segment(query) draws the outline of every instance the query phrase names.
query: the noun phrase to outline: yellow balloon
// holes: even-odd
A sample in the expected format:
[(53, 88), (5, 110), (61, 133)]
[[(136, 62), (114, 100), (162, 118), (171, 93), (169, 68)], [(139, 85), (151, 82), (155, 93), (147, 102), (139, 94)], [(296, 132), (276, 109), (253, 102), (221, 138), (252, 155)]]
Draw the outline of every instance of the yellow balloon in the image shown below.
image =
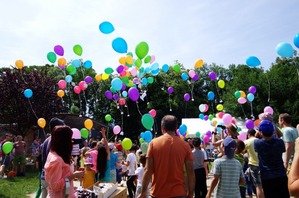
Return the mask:
[(46, 120), (43, 118), (39, 118), (37, 122), (38, 125), (42, 128), (44, 128), (46, 125)]
[(133, 58), (131, 56), (127, 56), (125, 60), (127, 64), (132, 65), (133, 63)]
[(107, 80), (109, 78), (109, 74), (103, 73), (102, 76), (102, 80)]
[(125, 65), (126, 61), (126, 57), (120, 57), (119, 59), (119, 63), (123, 65)]
[(225, 84), (226, 83), (222, 80), (219, 80), (218, 83), (219, 88), (224, 88)]
[(93, 121), (91, 119), (87, 119), (86, 121), (85, 119), (84, 125), (86, 129), (90, 130), (91, 129), (93, 125)]
[(97, 74), (95, 77), (95, 78), (98, 82), (101, 81), (102, 77), (100, 74)]
[(66, 59), (62, 57), (58, 59), (58, 65), (63, 66), (67, 65), (66, 64)]
[(128, 87), (132, 87), (134, 84), (132, 80), (131, 79), (128, 83)]
[(63, 96), (64, 98), (65, 92), (62, 90), (58, 90), (57, 93), (58, 96), (62, 98)]
[(223, 106), (222, 104), (218, 104), (216, 107), (216, 108), (218, 111), (222, 111), (224, 107)]
[(197, 70), (197, 68), (201, 68), (203, 66), (204, 62), (202, 59), (200, 59), (195, 62), (195, 66), (194, 66)]
[(22, 69), (24, 65), (23, 61), (21, 60), (17, 60), (15, 63), (15, 64), (18, 69)]
[(238, 91), (241, 93), (241, 97), (246, 98), (246, 93), (243, 91)]

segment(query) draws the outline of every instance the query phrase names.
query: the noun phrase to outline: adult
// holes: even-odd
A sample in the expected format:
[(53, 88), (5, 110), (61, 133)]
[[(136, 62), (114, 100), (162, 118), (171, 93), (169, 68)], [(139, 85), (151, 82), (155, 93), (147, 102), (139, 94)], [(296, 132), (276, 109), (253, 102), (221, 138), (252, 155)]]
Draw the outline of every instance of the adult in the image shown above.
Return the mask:
[(213, 166), (212, 172), (214, 176), (213, 180), (212, 180), (210, 188), (207, 194), (206, 198), (210, 198), (216, 186), (215, 197), (222, 197), (239, 198), (240, 194), (239, 185), (241, 184), (245, 184), (243, 169), (241, 164), (238, 160), (234, 159), (234, 154), (237, 144), (235, 140), (231, 137), (226, 137), (223, 141), (224, 153), (224, 157), (218, 158), (214, 161)]
[(70, 127), (66, 126), (56, 126), (53, 131), (51, 136), (50, 149), (44, 168), (45, 170), (45, 179), (48, 184), (48, 197), (52, 198), (61, 197), (66, 197), (75, 198), (75, 194), (73, 182), (74, 179), (81, 179), (84, 175), (84, 171), (79, 171), (73, 172), (71, 165), (72, 158), (71, 154), (73, 146), (72, 145), (72, 135), (73, 133)]
[(262, 183), (264, 194), (266, 198), (289, 198), (288, 185), (288, 180), (284, 166), (282, 158), (282, 153), (285, 152), (285, 146), (283, 140), (278, 138), (273, 138), (273, 133), (275, 129), (271, 121), (264, 120), (259, 123), (258, 129), (262, 134), (263, 139), (258, 139), (254, 140), (254, 150), (258, 153), (259, 165)]
[(127, 182), (126, 182), (129, 195), (130, 198), (133, 198), (136, 191), (136, 187), (134, 182), (136, 178), (135, 170), (137, 169), (137, 159), (136, 152), (138, 149), (138, 147), (134, 144), (133, 144), (129, 151), (129, 153), (127, 156), (126, 160), (122, 162), (127, 167), (128, 171), (128, 177)]
[(101, 129), (102, 139), (102, 143), (99, 147), (98, 149), (97, 162), (96, 164), (98, 172), (98, 181), (103, 182), (110, 182), (111, 179), (110, 174), (110, 150), (108, 146), (108, 142), (106, 138), (106, 128), (102, 127)]
[[(42, 170), (40, 180), (41, 178), (41, 196), (42, 198), (46, 198), (48, 193), (47, 194), (47, 189), (48, 185), (46, 181), (45, 180), (45, 173), (44, 166), (46, 162), (49, 151), (50, 153), (50, 148), (51, 136), (50, 134), (41, 145), (42, 163), (43, 170), (42, 168)], [(64, 121), (56, 117), (54, 117), (50, 120), (49, 125), (49, 127), (51, 134), (55, 126), (61, 126), (65, 125)]]
[(258, 157), (258, 155), (254, 148), (254, 142), (257, 138), (255, 136), (256, 132), (254, 129), (250, 129), (247, 131), (247, 135), (248, 139), (244, 141), (245, 145), (245, 151), (247, 151), (248, 157), (248, 170), (250, 173), (249, 180), (252, 181), (256, 189), (256, 194), (257, 198), (264, 198), (264, 193), (263, 191), (261, 179), (260, 172)]
[(117, 177), (116, 170), (119, 163), (118, 158), (118, 157), (113, 151), (114, 147), (115, 149), (114, 143), (110, 142), (109, 144), (108, 142), (108, 146), (110, 151), (110, 178), (111, 176), (110, 180), (111, 182), (116, 183), (117, 179)]
[[(2, 150), (2, 160), (0, 164), (1, 164), (0, 173), (0, 177), (2, 177), (6, 174), (5, 173), (9, 166), (11, 161), (11, 153), (5, 154)], [(10, 133), (6, 133), (5, 136), (4, 140), (1, 141), (0, 145), (3, 145), (0, 147), (4, 147), (2, 146), (7, 142), (12, 140), (13, 135)]]
[[(147, 187), (151, 180), (152, 180), (151, 192), (150, 193), (152, 197), (186, 197), (192, 198), (194, 193), (195, 179), (193, 167), (193, 156), (190, 147), (187, 143), (180, 139), (180, 137), (176, 135), (177, 125), (177, 118), (172, 115), (167, 115), (162, 118), (161, 123), (161, 130), (163, 135), (159, 137), (154, 139), (150, 142), (149, 147), (147, 153), (147, 158), (145, 170), (142, 183), (142, 191), (139, 197), (144, 198), (146, 197), (146, 193)], [(184, 177), (184, 172), (183, 168), (185, 164), (188, 180), (188, 195), (185, 190)]]
[(292, 163), (294, 153), (295, 141), (297, 137), (298, 139), (298, 133), (296, 129), (292, 125), (292, 119), (290, 115), (286, 113), (284, 113), (279, 115), (279, 124), (282, 128), (282, 134), (283, 134), (282, 138), (285, 144), (285, 148), (286, 150), (284, 154), (283, 153), (284, 166), (288, 172)]
[(26, 144), (24, 140), (23, 142), (23, 137), (20, 135), (17, 136), (17, 140), (14, 144), (14, 150), (15, 148), (14, 154), (14, 158), (13, 162), (14, 166), (14, 170), (17, 174), (17, 176), (25, 176), (25, 172), (26, 154)]
[(299, 197), (299, 138), (297, 138), (295, 142), (295, 151), (292, 165), (289, 173), (288, 184), (288, 188), (291, 196), (298, 197)]

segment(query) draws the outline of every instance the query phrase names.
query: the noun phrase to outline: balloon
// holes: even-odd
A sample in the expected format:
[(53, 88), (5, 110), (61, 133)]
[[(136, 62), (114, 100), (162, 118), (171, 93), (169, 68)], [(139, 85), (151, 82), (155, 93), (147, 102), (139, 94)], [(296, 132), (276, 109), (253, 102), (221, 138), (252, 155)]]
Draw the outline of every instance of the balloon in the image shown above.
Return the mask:
[(147, 129), (150, 130), (152, 127), (154, 123), (154, 121), (153, 117), (149, 114), (144, 114), (142, 117), (141, 121), (143, 126)]
[(209, 136), (210, 138), (212, 135), (211, 131), (207, 131), (205, 135)]
[(83, 51), (82, 47), (80, 46), (82, 45), (77, 44), (73, 46), (73, 51), (76, 55), (81, 56)]
[(112, 118), (110, 114), (106, 114), (108, 115), (105, 115), (105, 120), (108, 122), (110, 122)]
[(241, 95), (241, 97), (245, 98), (246, 96), (246, 95), (244, 91), (239, 91)]
[(253, 56), (249, 56), (246, 60), (246, 64), (251, 67), (255, 67), (261, 65), (261, 62), (260, 61), (257, 57)]
[(247, 138), (247, 132), (240, 132), (238, 136), (238, 139), (242, 141), (245, 141)]
[(238, 99), (238, 103), (241, 104), (245, 104), (247, 102), (246, 98), (241, 97), (239, 98)]
[(143, 41), (138, 44), (137, 45), (135, 49), (135, 53), (139, 59), (142, 59), (148, 54), (149, 48), (148, 44), (145, 42)]
[(83, 127), (80, 131), (81, 137), (85, 139), (87, 139), (89, 135), (89, 133), (88, 129), (84, 128)]
[(194, 67), (197, 69), (197, 68), (201, 68), (203, 66), (204, 62), (202, 59), (198, 59), (195, 63)]
[(7, 155), (8, 154), (12, 151), (13, 147), (14, 147), (12, 142), (8, 141), (6, 142), (2, 145), (2, 149), (3, 153)]
[(124, 138), (122, 141), (122, 147), (126, 150), (130, 150), (132, 146), (132, 142), (130, 138)]
[(156, 110), (155, 109), (151, 109), (149, 112), (150, 115), (154, 118), (156, 115)]
[(114, 134), (116, 135), (120, 133), (121, 131), (121, 127), (119, 125), (115, 125), (117, 126), (114, 126), (113, 131)]
[(187, 131), (187, 126), (185, 124), (181, 124), (179, 127), (179, 131), (181, 135), (185, 135)]
[(57, 58), (55, 53), (53, 52), (49, 52), (47, 55), (47, 60), (48, 58), (49, 62), (54, 63), (55, 62)]
[(256, 92), (256, 87), (254, 86), (250, 86), (248, 90), (249, 93), (255, 94)]
[(168, 94), (172, 94), (174, 90), (174, 88), (172, 87), (168, 87), (167, 91), (168, 89)]
[(61, 89), (65, 89), (67, 84), (65, 80), (59, 80), (58, 83), (59, 88)]
[(151, 60), (151, 56), (149, 55), (147, 55), (144, 60), (144, 63), (149, 63)]
[(226, 83), (222, 80), (219, 80), (218, 83), (218, 87), (222, 89), (223, 87), (224, 89), (225, 84)]
[(92, 83), (93, 80), (92, 77), (88, 76), (87, 75), (84, 79), (84, 80), (87, 84)]
[(117, 94), (113, 94), (112, 98), (115, 100), (118, 100), (119, 99), (119, 95)]
[(31, 98), (33, 94), (33, 93), (31, 89), (26, 89), (24, 92), (24, 96), (27, 98)]
[(68, 83), (72, 82), (72, 76), (71, 75), (68, 75), (65, 77), (65, 81)]
[(199, 107), (200, 112), (207, 112), (209, 107), (207, 104), (200, 104)]
[(79, 84), (80, 89), (84, 91), (85, 90), (86, 90), (88, 86), (86, 82), (84, 81), (80, 81)]
[(38, 126), (41, 126), (39, 127), (44, 128), (46, 125), (46, 120), (43, 118), (39, 118), (37, 122)]
[(95, 78), (97, 82), (98, 80), (98, 82), (101, 81), (102, 77), (100, 74), (96, 74)]
[(276, 50), (277, 54), (284, 58), (291, 58), (294, 54), (294, 50), (291, 44), (284, 42), (279, 43), (276, 47)]
[(70, 63), (75, 67), (77, 68), (81, 66), (81, 61), (77, 59), (74, 60)]
[(200, 119), (204, 120), (204, 114), (200, 113), (199, 116)]
[(212, 120), (214, 117), (211, 113), (208, 117), (209, 120)]
[(123, 82), (118, 78), (114, 78), (111, 82), (111, 85), (113, 89), (117, 91), (121, 90)]
[(90, 119), (86, 119), (88, 120), (85, 120), (84, 124), (85, 128), (87, 128), (89, 131), (93, 126), (93, 121)]
[(83, 67), (87, 69), (91, 68), (92, 66), (92, 62), (90, 60), (86, 60), (83, 64)]
[(247, 119), (245, 123), (246, 128), (249, 129), (253, 129), (254, 127), (254, 123), (251, 119)]
[(62, 46), (61, 45), (57, 45), (55, 46), (54, 47), (54, 51), (57, 55), (62, 56), (64, 55), (64, 50)]
[(131, 87), (128, 91), (129, 98), (133, 101), (137, 101), (139, 98), (139, 90), (136, 88), (135, 87)]
[(72, 128), (73, 134), (72, 135), (72, 139), (81, 139), (81, 135), (80, 131), (76, 128)]
[(213, 71), (209, 73), (209, 76), (211, 80), (216, 80), (217, 78), (217, 76), (215, 72)]
[(190, 99), (190, 94), (189, 93), (185, 93), (184, 95), (184, 99), (187, 103)]
[(179, 64), (177, 64), (173, 66), (173, 70), (178, 73), (179, 71), (180, 73), (181, 68)]
[(80, 94), (81, 90), (82, 89), (78, 86), (76, 86), (74, 87), (74, 91), (76, 94)]
[(247, 95), (247, 99), (250, 103), (251, 102), (254, 100), (254, 95), (252, 93), (248, 93)]
[(224, 114), (223, 112), (219, 112), (218, 115), (219, 118), (222, 119)]
[(111, 74), (115, 71), (110, 67), (106, 67), (108, 68), (105, 68), (104, 72), (107, 74)]
[(216, 108), (218, 111), (222, 111), (223, 109), (223, 105), (222, 104), (218, 104), (216, 107)]
[(272, 115), (273, 115), (274, 112), (272, 108), (273, 107), (267, 106), (264, 108), (264, 113), (266, 113), (266, 112)]
[(170, 67), (166, 64), (165, 63), (162, 67), (162, 71), (166, 73), (168, 72), (169, 68)]
[(215, 96), (214, 92), (213, 91), (209, 91), (207, 95), (208, 96), (208, 100), (213, 100)]
[(196, 74), (194, 70), (190, 70), (188, 73), (191, 79), (192, 78), (193, 78), (195, 74)]
[(206, 135), (205, 135), (203, 139), (203, 140), (205, 143), (209, 143), (209, 141), (210, 137)]
[(182, 72), (181, 77), (185, 82), (188, 78), (188, 74), (186, 73), (183, 73)]
[(127, 45), (126, 41), (122, 38), (120, 37), (115, 38), (112, 42), (112, 47), (116, 52), (121, 53), (126, 53), (127, 51), (128, 46)]
[(150, 142), (151, 141), (153, 136), (151, 132), (150, 131), (146, 131), (145, 133), (144, 131), (143, 138), (146, 142)]
[(139, 143), (142, 144), (145, 140), (143, 138), (139, 138)]
[(200, 138), (200, 134), (201, 136), (200, 132), (196, 131), (198, 132), (195, 133), (196, 137)]
[(17, 60), (15, 63), (15, 64), (18, 69), (22, 69), (24, 65), (23, 61), (21, 60)]
[(192, 80), (197, 81), (199, 78), (198, 74), (195, 74), (192, 78)]
[(152, 84), (154, 81), (153, 77), (148, 77), (147, 80), (149, 84)]
[(236, 91), (234, 94), (237, 99), (241, 97), (241, 92), (240, 91)]
[(295, 36), (293, 40), (294, 45), (298, 48), (299, 48), (299, 33), (296, 35)]
[(76, 73), (76, 68), (72, 65), (68, 65), (66, 69), (69, 74), (72, 75)]
[(209, 119), (208, 115), (205, 115), (204, 118), (205, 122), (206, 121)]
[(262, 120), (260, 119), (258, 119), (254, 121), (254, 126), (256, 127), (260, 126), (259, 125)]
[(57, 96), (61, 98), (64, 97), (65, 93), (63, 90), (58, 90), (57, 92)]
[(105, 21), (103, 22), (99, 25), (99, 27), (100, 31), (104, 34), (109, 34), (113, 32), (114, 31), (114, 27), (110, 22), (106, 21)]
[(232, 123), (232, 116), (229, 114), (224, 114), (222, 118), (223, 123), (226, 125), (228, 125)]

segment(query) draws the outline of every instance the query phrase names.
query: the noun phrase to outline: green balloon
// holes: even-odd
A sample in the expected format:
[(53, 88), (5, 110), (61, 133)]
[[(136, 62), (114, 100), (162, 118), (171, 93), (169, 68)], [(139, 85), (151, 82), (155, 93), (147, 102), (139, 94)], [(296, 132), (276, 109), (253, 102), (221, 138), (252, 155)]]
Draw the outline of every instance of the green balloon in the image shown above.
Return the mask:
[(114, 88), (110, 87), (110, 91), (113, 93), (117, 92), (116, 91)]
[(66, 69), (69, 74), (72, 75), (76, 73), (76, 70), (75, 66), (71, 65), (68, 65)]
[(50, 52), (47, 54), (47, 58), (51, 63), (55, 63), (55, 62), (57, 58), (56, 54), (54, 52)]
[(210, 119), (208, 120), (213, 120), (214, 117), (211, 113), (208, 118)]
[(241, 97), (241, 92), (240, 91), (236, 91), (234, 94), (237, 99)]
[(154, 121), (153, 117), (149, 114), (144, 114), (142, 117), (141, 121), (144, 127), (149, 130), (151, 129), (154, 123)]
[(242, 130), (242, 128), (240, 127), (238, 127), (237, 132), (243, 131)]
[(145, 141), (143, 138), (139, 138), (140, 145), (141, 144)]
[(105, 68), (104, 72), (107, 74), (111, 74), (115, 71), (110, 67), (106, 67), (108, 68)]
[(173, 70), (176, 72), (180, 72), (181, 69), (179, 65), (177, 64), (173, 66)]
[(105, 120), (108, 122), (111, 121), (112, 118), (110, 114), (108, 114), (105, 116)]
[(89, 135), (89, 133), (88, 129), (84, 128), (83, 127), (80, 131), (81, 135), (82, 138), (87, 139)]
[(139, 67), (143, 64), (142, 63), (141, 59), (137, 59), (136, 61), (135, 59), (135, 64), (138, 68)]
[(148, 44), (145, 42), (143, 41), (141, 42), (137, 45), (135, 49), (135, 53), (139, 59), (142, 59), (148, 54), (149, 48)]
[(130, 56), (133, 58), (133, 53), (131, 52), (129, 52), (125, 55)]
[(200, 132), (196, 131), (198, 132), (195, 133), (196, 137), (200, 138), (200, 134), (201, 136)]
[(144, 62), (145, 63), (149, 63), (151, 60), (151, 56), (149, 55), (145, 57)]
[(154, 80), (153, 77), (148, 77), (147, 80), (148, 83), (151, 84), (155, 81)]
[(73, 46), (73, 50), (76, 55), (81, 56), (83, 51), (82, 47), (80, 46), (82, 45), (77, 44)]
[(5, 153), (3, 154), (8, 154), (12, 151), (13, 147), (13, 143), (9, 141), (5, 142), (2, 146), (2, 151)]
[(124, 138), (122, 141), (122, 145), (125, 150), (130, 150), (132, 146), (132, 142), (131, 139), (127, 138)]

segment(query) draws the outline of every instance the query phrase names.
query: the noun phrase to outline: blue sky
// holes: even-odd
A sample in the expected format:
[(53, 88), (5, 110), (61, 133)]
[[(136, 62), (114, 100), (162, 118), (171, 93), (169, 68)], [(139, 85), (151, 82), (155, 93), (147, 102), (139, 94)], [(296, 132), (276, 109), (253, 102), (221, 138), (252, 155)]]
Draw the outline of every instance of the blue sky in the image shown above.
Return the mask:
[[(260, 59), (262, 66), (267, 69), (275, 60), (277, 56), (275, 48), (279, 42), (288, 42), (293, 45), (293, 37), (299, 33), (299, 0), (276, 0), (246, 1), (234, 0), (222, 1), (210, 0), (206, 1), (192, 0), (183, 1), (165, 0), (128, 0), (124, 1), (118, 0), (44, 0), (40, 1), (24, 0), (17, 0), (13, 1), (7, 1), (1, 5), (0, 12), (1, 41), (0, 46), (0, 68), (15, 64), (15, 60), (22, 59), (26, 65), (43, 65), (49, 63), (46, 57), (48, 52), (53, 51), (53, 47), (58, 44), (63, 46), (65, 53), (64, 57), (68, 60), (79, 58), (72, 51), (73, 45), (80, 44), (83, 48), (82, 59), (93, 61), (93, 67), (98, 73), (102, 73), (106, 67), (116, 68), (119, 64), (118, 60), (123, 54), (116, 53), (112, 48), (111, 43), (114, 38), (121, 37), (125, 39), (128, 44), (128, 50), (134, 52), (136, 45), (141, 41), (146, 41), (150, 48), (149, 54), (155, 55), (157, 61), (160, 65), (167, 64), (173, 64), (175, 59), (188, 68), (193, 68), (196, 60), (202, 59), (209, 64), (214, 63), (226, 67), (230, 64), (245, 64), (247, 56), (256, 56)], [(114, 26), (116, 31), (106, 36), (99, 31), (99, 24), (104, 21), (110, 21)]]

